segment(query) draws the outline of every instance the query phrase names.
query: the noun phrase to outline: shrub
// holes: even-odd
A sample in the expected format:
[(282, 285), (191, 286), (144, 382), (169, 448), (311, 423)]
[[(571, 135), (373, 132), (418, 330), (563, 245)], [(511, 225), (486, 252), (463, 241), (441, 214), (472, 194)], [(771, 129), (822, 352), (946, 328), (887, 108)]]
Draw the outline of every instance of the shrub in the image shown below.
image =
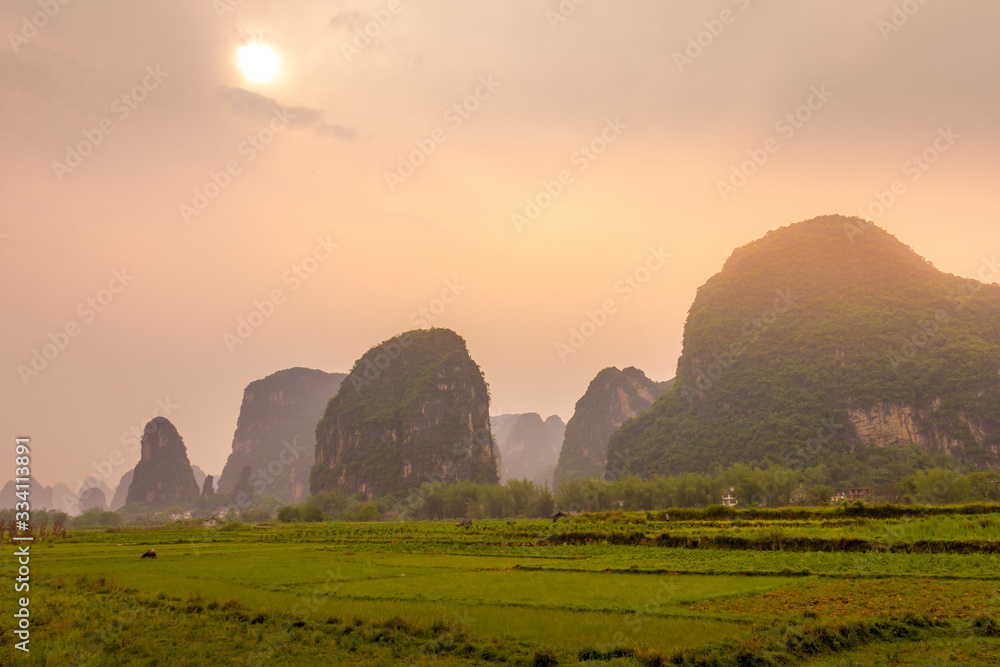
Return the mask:
[(308, 522), (316, 522), (323, 521), (324, 517), (322, 509), (318, 506), (314, 505), (307, 505), (300, 509), (301, 520)]
[(972, 623), (972, 632), (977, 635), (993, 637), (1000, 636), (1000, 626), (991, 616), (979, 615)]
[(278, 509), (277, 516), (279, 522), (286, 523), (301, 521), (302, 517), (301, 509), (294, 506), (285, 506)]
[(534, 653), (533, 666), (536, 667), (554, 667), (558, 662), (555, 653), (551, 650), (546, 648), (536, 648)]
[(272, 515), (270, 511), (263, 509), (248, 509), (242, 511), (240, 514), (241, 519), (249, 523), (256, 523), (269, 521)]

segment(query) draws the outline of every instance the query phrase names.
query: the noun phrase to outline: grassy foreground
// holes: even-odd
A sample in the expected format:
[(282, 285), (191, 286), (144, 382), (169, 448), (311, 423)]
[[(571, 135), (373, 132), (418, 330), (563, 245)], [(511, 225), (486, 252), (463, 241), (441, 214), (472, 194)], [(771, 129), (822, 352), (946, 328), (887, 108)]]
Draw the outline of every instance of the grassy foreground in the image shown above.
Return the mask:
[[(468, 528), (440, 522), (242, 526), (227, 530), (173, 526), (149, 530), (71, 531), (66, 538), (33, 545), (30, 654), (15, 650), (12, 621), (0, 625), (0, 664), (59, 665), (388, 665), (411, 664), (619, 665), (856, 664), (998, 664), (1000, 655), (1000, 563), (996, 550), (1000, 514), (887, 519), (814, 517), (799, 519), (657, 521), (644, 514), (579, 515), (570, 521), (478, 522)], [(3, 544), (0, 565), (8, 582), (14, 569), (13, 546)], [(0, 595), (0, 616), (13, 619), (15, 594)], [(158, 550), (157, 560), (138, 559), (149, 546)]]

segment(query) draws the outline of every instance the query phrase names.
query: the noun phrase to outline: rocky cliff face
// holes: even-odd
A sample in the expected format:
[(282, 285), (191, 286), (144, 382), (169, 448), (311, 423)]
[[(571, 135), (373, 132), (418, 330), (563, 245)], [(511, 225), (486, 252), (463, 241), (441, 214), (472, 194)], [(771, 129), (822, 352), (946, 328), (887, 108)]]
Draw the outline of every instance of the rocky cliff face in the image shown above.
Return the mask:
[(249, 384), (245, 390), (232, 445), (232, 450), (218, 483), (220, 493), (232, 493), (245, 465), (251, 467), (251, 484), (261, 497), (272, 497), (284, 503), (298, 503), (304, 501), (309, 492), (309, 473), (314, 462), (316, 426), (329, 401), (338, 391), (345, 375), (304, 368), (293, 368), (278, 372)]
[[(675, 386), (646, 413), (624, 425), (611, 439), (610, 450), (627, 462), (627, 469), (641, 474), (703, 472), (737, 463), (762, 464), (768, 461), (797, 469), (824, 466), (831, 482), (874, 486), (913, 468), (949, 464), (947, 457), (957, 458), (963, 467), (1000, 468), (1000, 286), (943, 273), (887, 232), (861, 219), (827, 216), (784, 227), (734, 251), (722, 270), (700, 287), (687, 319)], [(976, 274), (994, 282), (1000, 277), (996, 258), (984, 258)]]
[(134, 469), (130, 469), (124, 473), (116, 487), (109, 506), (110, 511), (116, 511), (125, 506), (129, 488), (134, 474)]
[(962, 438), (942, 431), (937, 423), (942, 405), (941, 398), (933, 398), (919, 407), (878, 403), (866, 409), (849, 409), (848, 416), (857, 436), (858, 444), (871, 447), (902, 447), (913, 444), (926, 449), (939, 450), (950, 456), (953, 452), (964, 453), (966, 443), (994, 457), (1000, 458), (1000, 443), (988, 435), (992, 425), (980, 419), (974, 419), (960, 410), (957, 416), (957, 429), (948, 429), (953, 434), (955, 430), (964, 431)]
[(135, 468), (126, 499), (126, 503), (141, 502), (154, 508), (181, 503), (193, 503), (200, 495), (183, 440), (172, 423), (164, 417), (156, 417), (146, 424), (141, 441), (141, 457)]
[(205, 500), (211, 500), (214, 496), (214, 477), (211, 475), (207, 475), (203, 481), (201, 494), (201, 498)]
[(201, 470), (199, 466), (192, 464), (192, 472), (194, 476), (196, 484), (199, 488), (203, 488), (204, 481), (206, 478), (206, 473)]
[(501, 465), (500, 470), (501, 482), (510, 479), (527, 479), (540, 483), (551, 483), (553, 473), (558, 457), (566, 427), (560, 418), (554, 415), (543, 421), (537, 413), (491, 416), (491, 424), (500, 454)]
[(464, 339), (446, 328), (407, 332), (369, 350), (355, 365), (330, 403), (316, 429), (316, 462), (312, 472), (311, 487), (314, 494), (335, 488), (347, 494), (362, 493), (369, 498), (394, 493), (404, 493), (424, 482), (469, 480), (486, 483), (498, 482), (498, 465), (489, 420), (489, 392), (479, 366), (470, 358)]
[(566, 426), (565, 435), (554, 476), (555, 485), (574, 479), (602, 477), (608, 464), (607, 449), (610, 436), (627, 420), (637, 416), (649, 409), (655, 400), (671, 386), (672, 381), (658, 383), (651, 380), (639, 369), (631, 367), (622, 370), (610, 367), (599, 372), (577, 404), (573, 415)]
[[(108, 508), (111, 511), (117, 511), (125, 506), (129, 490), (134, 474), (134, 469), (130, 469), (124, 473), (116, 487), (111, 498)], [(197, 465), (192, 465), (192, 472), (195, 479), (196, 485), (200, 486), (207, 478)]]
[(502, 445), (507, 439), (510, 430), (521, 414), (503, 414), (490, 417), (491, 430), (500, 452), (503, 454)]

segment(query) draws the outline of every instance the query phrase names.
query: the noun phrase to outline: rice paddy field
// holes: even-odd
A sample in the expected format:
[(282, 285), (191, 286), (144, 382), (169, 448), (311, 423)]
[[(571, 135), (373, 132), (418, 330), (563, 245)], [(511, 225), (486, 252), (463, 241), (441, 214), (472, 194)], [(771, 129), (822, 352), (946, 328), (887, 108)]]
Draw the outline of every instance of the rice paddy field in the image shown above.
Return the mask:
[[(1, 665), (742, 665), (994, 665), (1000, 660), (1000, 513), (982, 505), (974, 511), (914, 512), (880, 519), (827, 510), (798, 513), (795, 518), (768, 516), (665, 521), (665, 513), (614, 513), (579, 515), (558, 521), (482, 521), (466, 527), (450, 522), (267, 524), (205, 528), (177, 525), (148, 529), (79, 530), (32, 545), (30, 654), (14, 650), (14, 593), (0, 596)], [(13, 545), (5, 544), (0, 561), (7, 582), (16, 570)], [(156, 560), (138, 558), (149, 547), (158, 551)]]

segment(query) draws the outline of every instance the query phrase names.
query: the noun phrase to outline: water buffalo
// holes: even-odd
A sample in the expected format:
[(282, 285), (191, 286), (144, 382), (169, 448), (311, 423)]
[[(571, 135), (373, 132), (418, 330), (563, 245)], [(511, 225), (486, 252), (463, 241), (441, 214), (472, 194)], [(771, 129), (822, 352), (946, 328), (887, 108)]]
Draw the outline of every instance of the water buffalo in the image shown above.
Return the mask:
[(151, 548), (139, 557), (142, 558), (153, 558), (153, 559), (157, 558), (157, 554), (156, 550)]

